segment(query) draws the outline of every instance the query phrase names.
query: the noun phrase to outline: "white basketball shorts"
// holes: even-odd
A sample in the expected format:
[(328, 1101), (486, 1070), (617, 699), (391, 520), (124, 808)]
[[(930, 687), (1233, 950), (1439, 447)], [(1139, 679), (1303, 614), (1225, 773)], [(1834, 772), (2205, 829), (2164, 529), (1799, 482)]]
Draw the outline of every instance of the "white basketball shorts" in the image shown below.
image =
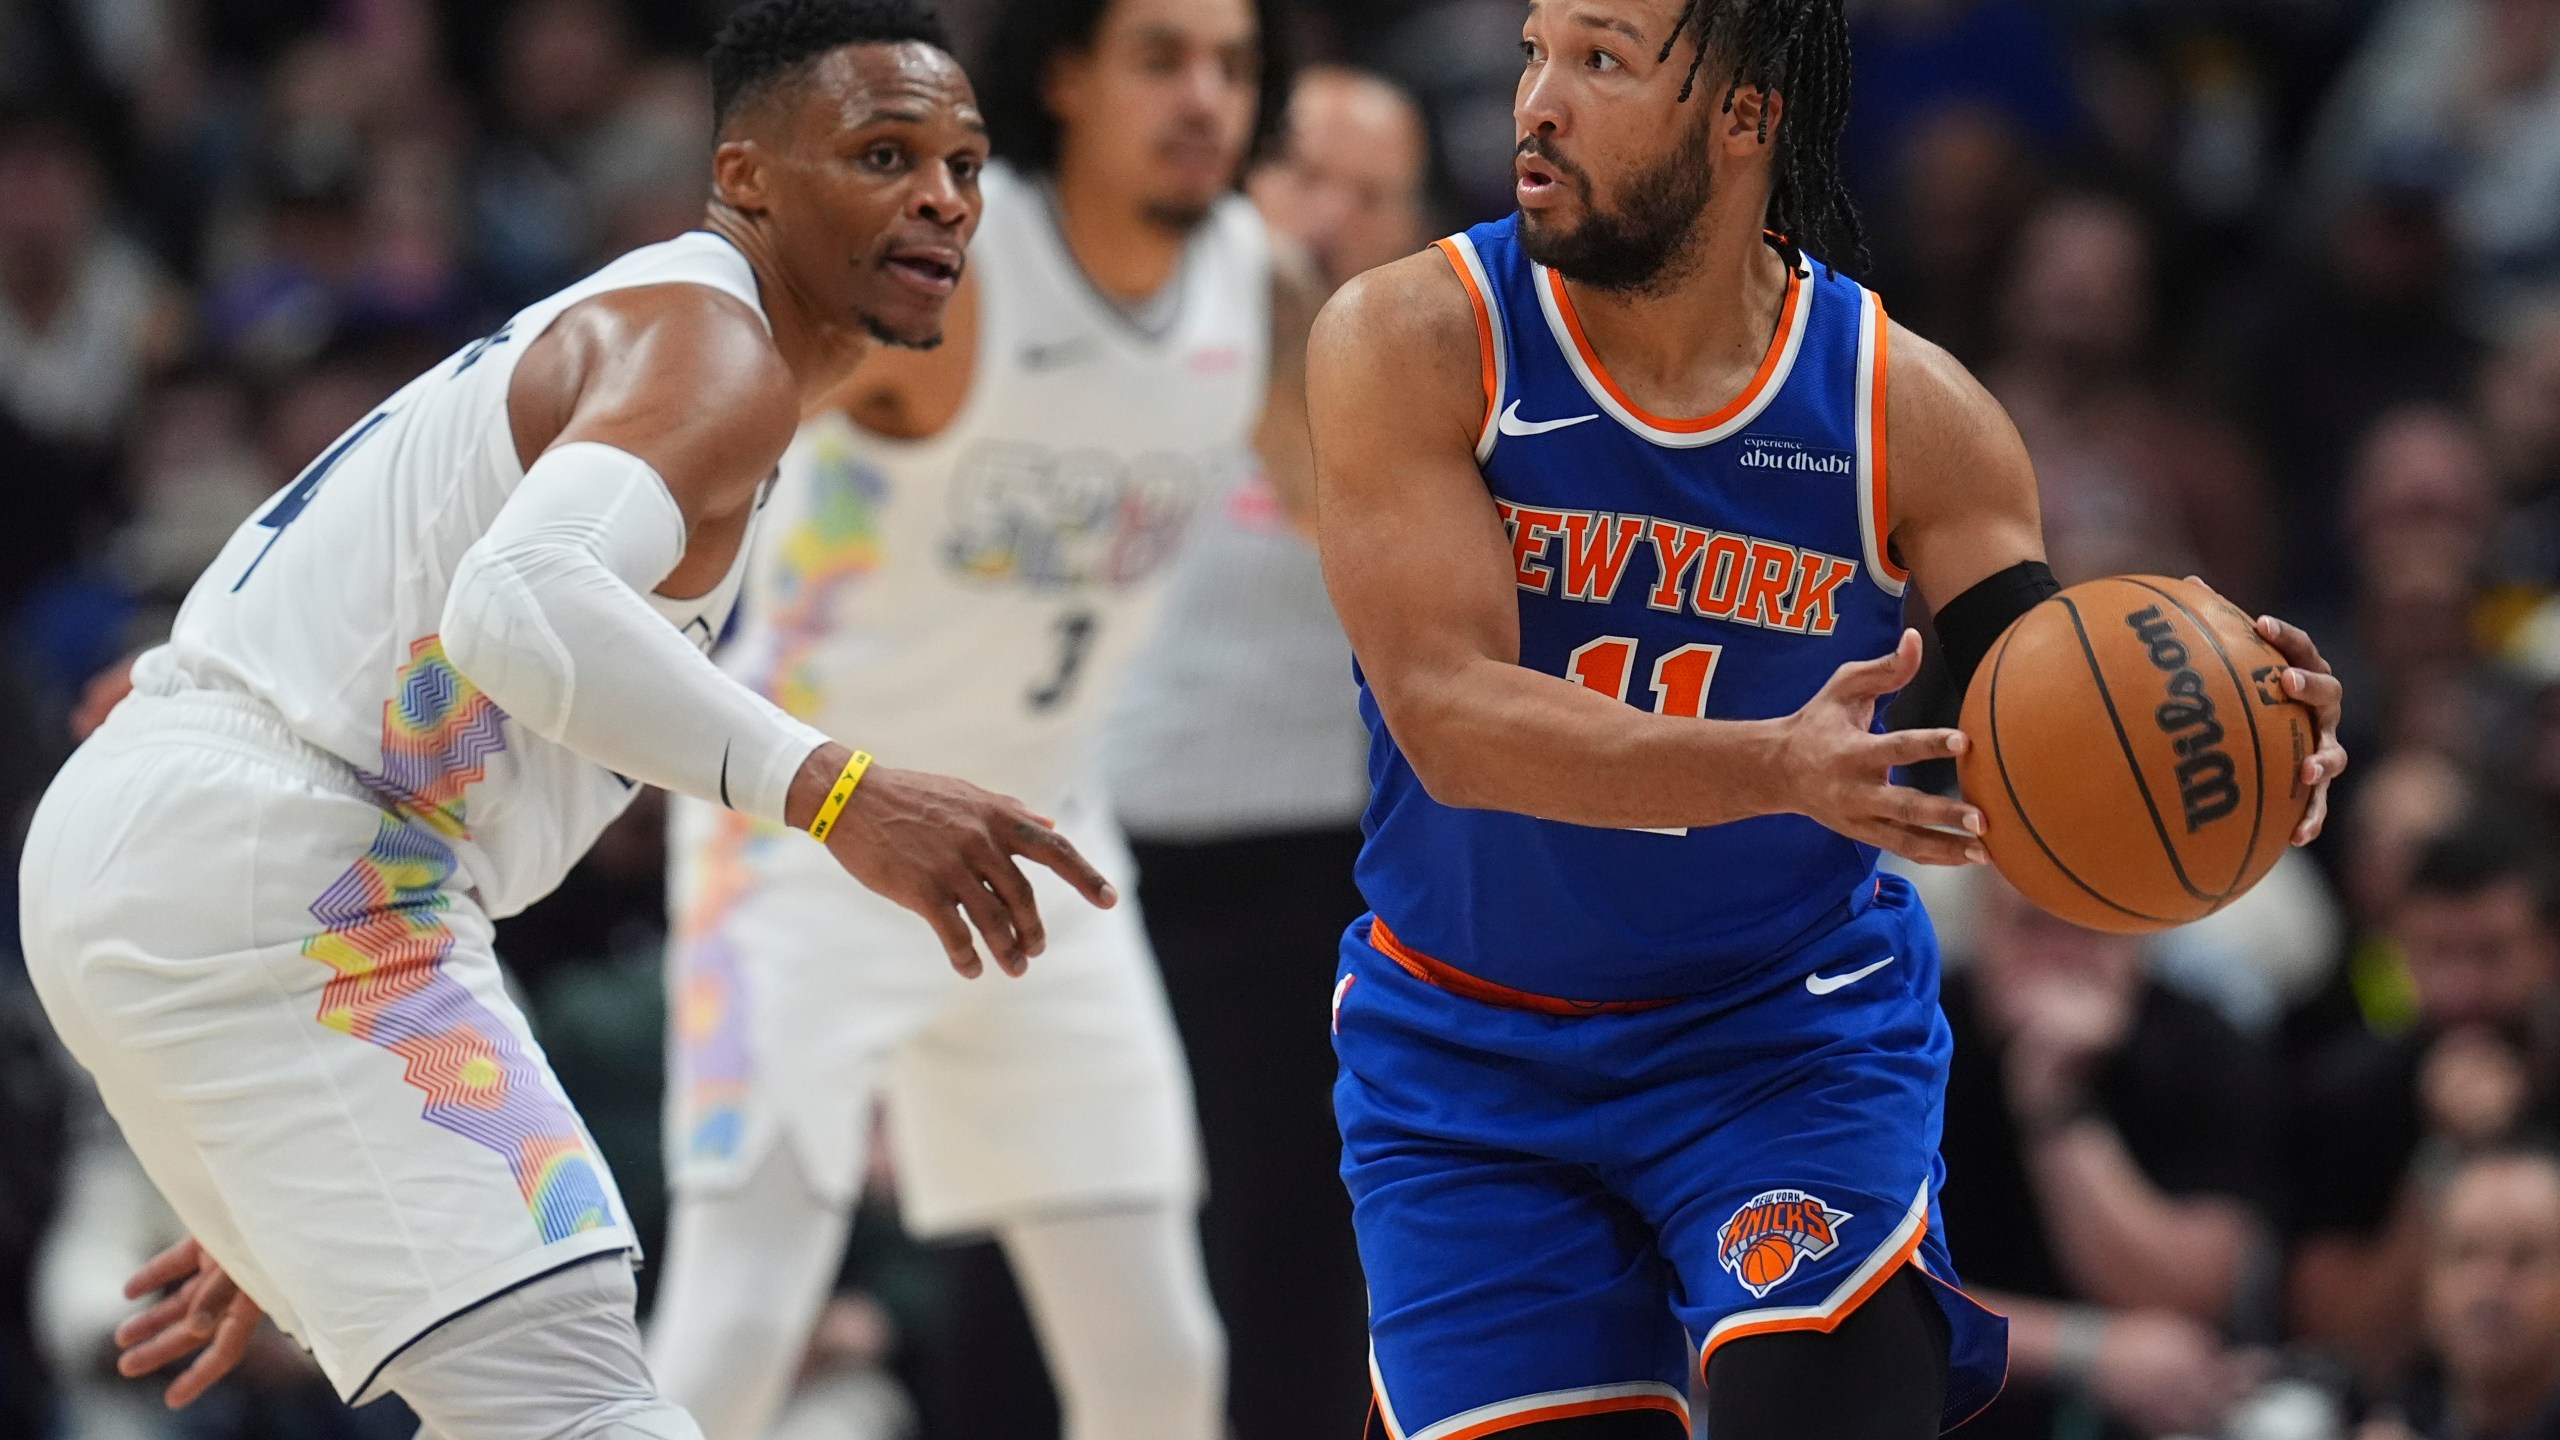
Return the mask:
[(35, 816), (22, 867), (24, 945), (36, 990), (68, 1048), (91, 1073), (133, 1151), (186, 1226), (288, 1333), (307, 1345), (343, 1397), (360, 1398), (386, 1359), (440, 1321), (518, 1283), (598, 1253), (636, 1248), (609, 1171), (500, 980), (490, 927), (436, 828), (385, 807), (342, 762), (301, 742), (266, 708), (245, 696), (195, 692), (127, 698), (56, 779)]
[(965, 1232), (1048, 1210), (1132, 1202), (1196, 1203), (1202, 1182), (1188, 1074), (1134, 902), (1133, 865), (1114, 825), (1093, 806), (1062, 809), (1060, 827), (1121, 892), (1117, 908), (1098, 911), (1045, 868), (1027, 865), (1049, 941), (1020, 979), (989, 966), (977, 980), (959, 978), (924, 920), (862, 888), (812, 839), (679, 798), (672, 819), (668, 1171), (678, 1191), (738, 1184), (772, 1144), (788, 1139), (823, 1196), (848, 1203), (858, 1192), (874, 1097), (885, 1097), (904, 1220), (920, 1236)]

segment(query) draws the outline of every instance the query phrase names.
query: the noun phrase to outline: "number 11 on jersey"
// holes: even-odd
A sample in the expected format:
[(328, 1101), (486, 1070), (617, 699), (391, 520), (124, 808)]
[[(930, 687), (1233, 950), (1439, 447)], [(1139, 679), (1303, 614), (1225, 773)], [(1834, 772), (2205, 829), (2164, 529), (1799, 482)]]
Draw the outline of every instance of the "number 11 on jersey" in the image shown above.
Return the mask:
[[(1689, 642), (1659, 657), (1652, 666), (1650, 682), (1656, 714), (1702, 719), (1722, 646)], [(1637, 641), (1629, 637), (1601, 636), (1576, 647), (1568, 657), (1565, 677), (1591, 690), (1625, 702), (1636, 663)], [(1686, 827), (1634, 827), (1648, 833), (1685, 836)]]
[[(1702, 719), (1722, 647), (1714, 644), (1689, 643), (1660, 656), (1653, 665), (1650, 680), (1656, 714)], [(1601, 636), (1576, 647), (1568, 657), (1566, 677), (1585, 687), (1625, 702), (1637, 656), (1637, 641), (1629, 637)]]

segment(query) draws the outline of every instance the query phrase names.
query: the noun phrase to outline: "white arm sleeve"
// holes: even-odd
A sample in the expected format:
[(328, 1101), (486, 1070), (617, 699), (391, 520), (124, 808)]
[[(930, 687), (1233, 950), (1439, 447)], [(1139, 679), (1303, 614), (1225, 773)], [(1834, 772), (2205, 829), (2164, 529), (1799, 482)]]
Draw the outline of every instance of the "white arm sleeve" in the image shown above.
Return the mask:
[(829, 738), (729, 677), (653, 609), (645, 597), (675, 568), (686, 546), (686, 522), (662, 479), (646, 462), (613, 446), (575, 441), (539, 457), (482, 538), (465, 553), (453, 578), (442, 620), (442, 645), (453, 664), (518, 723), (628, 777), (731, 807), (754, 818), (782, 824), (790, 781), (809, 754)]

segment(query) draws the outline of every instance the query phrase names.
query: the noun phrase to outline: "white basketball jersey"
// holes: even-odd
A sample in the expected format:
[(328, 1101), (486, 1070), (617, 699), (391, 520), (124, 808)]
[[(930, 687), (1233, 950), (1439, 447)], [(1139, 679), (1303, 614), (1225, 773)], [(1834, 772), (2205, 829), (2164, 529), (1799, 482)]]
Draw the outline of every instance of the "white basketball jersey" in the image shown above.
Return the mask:
[[(248, 693), (272, 707), (295, 733), (352, 766), (388, 803), (443, 835), (490, 913), (503, 917), (545, 895), (628, 801), (632, 782), (516, 725), (445, 659), (438, 632), (451, 579), (464, 552), (481, 537), (522, 478), (506, 404), (516, 362), (565, 309), (609, 290), (674, 283), (700, 284), (736, 296), (762, 314), (753, 268), (732, 244), (704, 231), (635, 251), (519, 314), (408, 384), (346, 434), (236, 532), (185, 600), (170, 640), (135, 663), (135, 687), (147, 695), (205, 688)], [(745, 567), (742, 561), (710, 595), (684, 602), (649, 596), (659, 611), (707, 648), (724, 626)]]
[(969, 265), (979, 288), (975, 373), (961, 411), (940, 434), (915, 443), (879, 437), (832, 413), (806, 425), (785, 460), (751, 566), (744, 621), (721, 663), (792, 713), (889, 764), (955, 775), (1038, 806), (1055, 804), (1088, 778), (1100, 717), (1152, 623), (1174, 553), (1197, 512), (1248, 466), (1268, 368), (1269, 256), (1261, 221), (1241, 198), (1223, 199), (1191, 240), (1179, 269), (1169, 329), (1151, 338), (1093, 288), (1066, 248), (1048, 198), (1034, 182), (991, 166)]

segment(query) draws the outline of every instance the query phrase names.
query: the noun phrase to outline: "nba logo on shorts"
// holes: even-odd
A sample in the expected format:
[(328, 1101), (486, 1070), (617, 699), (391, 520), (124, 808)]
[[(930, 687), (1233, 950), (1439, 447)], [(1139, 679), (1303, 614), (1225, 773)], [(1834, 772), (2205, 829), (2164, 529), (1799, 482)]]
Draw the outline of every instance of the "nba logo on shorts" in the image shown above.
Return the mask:
[(1719, 1262), (1756, 1298), (1763, 1298), (1795, 1272), (1802, 1262), (1820, 1259), (1836, 1249), (1838, 1227), (1852, 1216), (1805, 1192), (1789, 1188), (1762, 1192), (1738, 1208), (1719, 1233)]

